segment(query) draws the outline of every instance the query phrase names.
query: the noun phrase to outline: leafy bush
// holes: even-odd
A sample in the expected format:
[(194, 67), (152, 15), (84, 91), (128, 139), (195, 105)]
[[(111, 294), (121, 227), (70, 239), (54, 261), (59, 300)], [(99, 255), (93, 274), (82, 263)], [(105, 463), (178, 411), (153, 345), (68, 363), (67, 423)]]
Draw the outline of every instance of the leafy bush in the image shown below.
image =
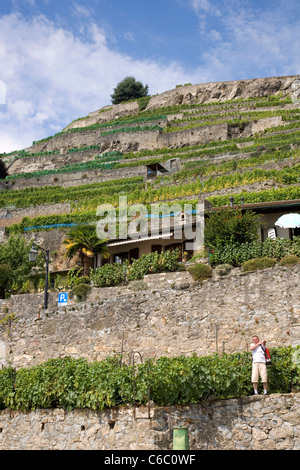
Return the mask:
[(115, 264), (106, 264), (103, 266), (94, 270), (92, 269), (90, 274), (90, 278), (93, 283), (96, 287), (115, 286), (120, 285), (125, 282), (126, 278), (127, 268), (127, 263), (121, 264), (113, 263)]
[(16, 372), (12, 367), (8, 367), (0, 370), (0, 409), (9, 408), (14, 405), (15, 401), (14, 400), (14, 384)]
[(258, 257), (262, 255), (262, 247), (261, 242), (255, 241), (251, 243), (235, 244), (227, 244), (223, 246), (213, 248), (209, 259), (211, 265), (229, 264), (235, 266), (239, 266), (250, 259)]
[(268, 238), (263, 242), (255, 241), (250, 243), (236, 244), (231, 244), (221, 247), (213, 248), (209, 259), (211, 265), (230, 264), (234, 266), (240, 266), (245, 262), (254, 258), (265, 257), (273, 258), (279, 261), (286, 256), (293, 255), (300, 257), (300, 237), (294, 237), (293, 241), (287, 238), (276, 238), (275, 240)]
[(163, 272), (173, 272), (179, 269), (179, 261), (178, 263), (179, 251), (177, 250), (168, 250), (160, 254), (156, 252), (148, 254), (143, 255), (136, 260), (134, 260), (128, 269), (128, 273), (127, 280), (131, 281), (141, 279), (146, 275), (150, 273)]
[(198, 263), (188, 268), (188, 271), (192, 276), (195, 281), (203, 281), (203, 280), (211, 278), (212, 274), (212, 270), (211, 267), (206, 264), (202, 263)]
[(179, 266), (178, 257), (179, 259), (179, 250), (168, 250), (160, 254), (160, 271), (167, 272), (173, 272), (177, 270), (178, 270)]
[(72, 297), (76, 297), (78, 301), (84, 301), (86, 298), (91, 288), (91, 287), (89, 284), (85, 283), (78, 283), (72, 288), (70, 293)]
[[(40, 252), (35, 263), (30, 262), (28, 255), (32, 246), (32, 242), (27, 242), (25, 238), (21, 236), (11, 236), (8, 240), (0, 244), (0, 297), (4, 298), (6, 296), (19, 292), (27, 281), (32, 280), (34, 276), (38, 279), (43, 278), (44, 260), (43, 256)], [(33, 267), (35, 270), (35, 274), (33, 274)]]
[(74, 359), (67, 357), (61, 359), (52, 359), (43, 364), (27, 369), (19, 369), (16, 374), (16, 379), (13, 409), (32, 410), (40, 408), (52, 408), (61, 407), (65, 409), (80, 408), (102, 409), (106, 407), (114, 406), (131, 398), (127, 391), (132, 391), (132, 383), (131, 370), (124, 367), (122, 369), (117, 358), (109, 358), (103, 361), (90, 364), (84, 359)]
[(169, 250), (160, 254), (156, 252), (143, 255), (139, 258), (130, 264), (128, 261), (122, 264), (106, 264), (101, 267), (91, 271), (91, 280), (96, 287), (111, 286), (117, 286), (128, 281), (141, 280), (147, 273), (164, 272), (172, 272), (179, 269), (179, 265), (178, 258), (180, 253), (176, 250)]
[(133, 261), (131, 266), (129, 267), (128, 274), (128, 279), (129, 281), (142, 279), (145, 275), (151, 272), (154, 273), (159, 271), (161, 263), (161, 255), (156, 252), (143, 255), (141, 257)]
[(268, 238), (263, 242), (262, 247), (262, 256), (268, 256), (280, 260), (286, 256), (290, 255), (294, 255), (300, 257), (300, 237), (298, 236), (291, 240), (288, 238), (276, 238), (275, 240)]
[(88, 284), (90, 283), (90, 279), (89, 276), (81, 276), (79, 277), (74, 279), (74, 285), (83, 284)]
[(276, 260), (273, 258), (265, 257), (261, 257), (263, 258), (255, 258), (251, 260), (246, 261), (242, 266), (244, 272), (254, 271), (272, 267), (276, 264)]
[(282, 259), (285, 256), (290, 252), (292, 244), (293, 244), (291, 240), (287, 238), (277, 238), (274, 240), (270, 238), (267, 238), (264, 243), (263, 241), (262, 250), (262, 255), (265, 256), (274, 258), (278, 260)]
[(272, 364), (268, 369), (268, 380), (270, 393), (286, 393), (289, 391), (299, 390), (300, 382), (300, 372), (299, 361), (297, 364), (293, 362), (293, 354), (298, 354), (299, 359), (300, 347), (293, 348), (290, 346), (285, 347), (273, 348), (269, 351), (271, 352)]
[(282, 259), (279, 264), (282, 266), (292, 266), (298, 263), (299, 263), (300, 259), (295, 255), (289, 255), (282, 258)]
[(243, 213), (238, 209), (230, 209), (226, 210), (223, 210), (210, 214), (205, 226), (205, 241), (207, 245), (213, 248), (222, 247), (226, 245), (249, 243), (257, 239), (258, 228), (259, 226), (258, 215), (253, 212), (248, 210)]
[[(148, 385), (150, 389), (150, 398), (156, 405), (163, 406), (197, 403), (211, 395), (221, 399), (247, 396), (252, 393), (251, 374), (252, 360), (249, 352), (203, 356), (160, 357), (156, 360), (148, 360), (133, 367), (120, 362), (120, 358), (116, 356), (97, 362), (89, 363), (84, 359), (75, 359), (67, 357), (59, 359), (51, 359), (44, 363), (30, 368), (14, 370), (10, 367), (0, 370), (0, 407), (25, 411), (38, 409), (59, 407), (68, 410), (75, 408), (88, 408), (96, 410), (122, 405), (132, 404), (135, 398), (136, 403), (146, 404), (148, 400)], [(294, 355), (300, 353), (300, 347), (294, 348), (289, 346), (271, 349), (272, 364), (268, 369), (269, 393), (288, 393), (300, 387), (300, 368), (293, 360)], [(133, 390), (133, 373), (135, 373), (135, 390)]]

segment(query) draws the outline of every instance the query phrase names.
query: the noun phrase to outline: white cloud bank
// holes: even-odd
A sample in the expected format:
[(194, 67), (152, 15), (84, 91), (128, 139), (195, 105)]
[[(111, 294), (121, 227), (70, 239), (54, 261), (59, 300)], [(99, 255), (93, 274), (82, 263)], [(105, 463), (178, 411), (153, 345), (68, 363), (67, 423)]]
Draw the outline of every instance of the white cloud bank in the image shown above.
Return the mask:
[(79, 38), (41, 16), (28, 20), (18, 14), (11, 14), (0, 18), (0, 79), (6, 88), (6, 107), (0, 106), (0, 152), (7, 152), (31, 145), (32, 141), (45, 137), (59, 131), (73, 120), (112, 102), (110, 96), (118, 82), (129, 74), (149, 85), (149, 92), (153, 94), (163, 92), (176, 86), (176, 84), (188, 82), (190, 78), (178, 64), (172, 63), (164, 65), (150, 61), (138, 61), (109, 49), (104, 33), (93, 23)]
[(199, 46), (194, 45), (195, 59), (192, 71), (184, 70), (179, 62), (171, 61), (136, 60), (110, 48), (106, 39), (106, 33), (93, 23), (91, 17), (75, 34), (41, 16), (29, 19), (17, 13), (0, 17), (0, 94), (0, 153), (31, 146), (32, 141), (49, 136), (59, 131), (73, 120), (111, 103), (110, 96), (118, 82), (129, 74), (149, 85), (150, 94), (160, 93), (173, 88), (178, 84), (241, 79), (270, 76), (300, 74), (300, 17), (294, 14), (298, 0), (285, 0), (281, 9), (279, 0), (271, 5), (278, 5), (263, 13), (248, 6), (249, 2), (230, 0), (214, 2), (207, 0), (191, 0), (191, 5), (199, 19)]

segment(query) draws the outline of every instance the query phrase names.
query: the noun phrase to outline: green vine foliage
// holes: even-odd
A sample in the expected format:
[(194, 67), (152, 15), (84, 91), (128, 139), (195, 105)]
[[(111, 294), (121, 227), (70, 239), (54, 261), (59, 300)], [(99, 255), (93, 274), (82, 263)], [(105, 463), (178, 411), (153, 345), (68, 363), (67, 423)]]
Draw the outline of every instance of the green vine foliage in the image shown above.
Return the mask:
[(7, 335), (9, 335), (11, 334), (11, 330), (13, 326), (13, 324), (17, 322), (18, 320), (15, 313), (9, 313), (9, 311), (7, 307), (4, 309), (4, 313), (2, 317), (0, 317), (0, 328), (2, 324), (5, 327)]
[[(156, 360), (148, 360), (134, 367), (126, 365), (119, 356), (109, 357), (103, 361), (89, 363), (85, 358), (76, 359), (68, 357), (57, 359), (51, 359), (44, 363), (30, 368), (15, 370), (10, 367), (0, 370), (0, 407), (24, 411), (57, 407), (69, 410), (76, 408), (88, 408), (97, 410), (136, 403), (146, 405), (148, 398), (148, 387), (150, 387), (150, 398), (157, 406), (184, 405), (200, 402), (212, 395), (219, 399), (226, 399), (247, 396), (252, 393), (251, 374), (251, 356), (249, 352), (203, 356), (160, 357)], [(299, 352), (300, 347), (294, 348), (288, 346), (271, 349), (272, 364), (269, 368), (269, 393), (288, 393), (298, 389), (300, 385), (300, 369), (292, 360), (293, 352)]]
[[(238, 194), (232, 194), (235, 204), (241, 204), (242, 197), (244, 199), (244, 203), (271, 202), (272, 201), (285, 200), (300, 199), (300, 186), (298, 185), (278, 189), (264, 190), (256, 192), (242, 192)], [(214, 207), (217, 207), (229, 205), (229, 195), (223, 195), (219, 196), (218, 195), (214, 196), (211, 196), (206, 199), (211, 202)]]
[(228, 264), (235, 266), (240, 266), (251, 259), (265, 257), (272, 258), (278, 261), (289, 255), (294, 255), (300, 258), (300, 235), (292, 240), (285, 238), (276, 238), (275, 240), (268, 238), (263, 242), (257, 241), (247, 242), (239, 244), (237, 243), (230, 243), (219, 246), (213, 248), (210, 257), (209, 257), (211, 265)]
[(133, 260), (131, 264), (127, 261), (121, 264), (116, 263), (112, 264), (106, 264), (103, 266), (91, 271), (90, 278), (93, 284), (97, 287), (114, 286), (123, 284), (131, 281), (143, 279), (146, 274), (158, 272), (172, 272), (179, 269), (179, 261), (178, 263), (179, 253), (177, 250), (168, 250), (160, 254), (156, 252), (143, 255), (140, 258)]
[(92, 269), (90, 274), (90, 278), (93, 283), (95, 287), (110, 287), (120, 285), (124, 283), (126, 279), (127, 263), (121, 264), (113, 263), (115, 264), (106, 264), (101, 267), (94, 270)]

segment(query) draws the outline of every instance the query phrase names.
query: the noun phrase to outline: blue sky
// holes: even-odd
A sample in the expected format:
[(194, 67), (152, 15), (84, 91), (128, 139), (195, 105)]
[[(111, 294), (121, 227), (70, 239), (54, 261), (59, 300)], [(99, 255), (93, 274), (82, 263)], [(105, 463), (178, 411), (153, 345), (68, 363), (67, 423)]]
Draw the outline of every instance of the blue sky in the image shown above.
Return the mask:
[(173, 89), (178, 84), (190, 83), (195, 84), (217, 81), (300, 74), (300, 0), (294, 0), (71, 0), (0, 0), (0, 152), (6, 152), (30, 146), (33, 141), (55, 134), (72, 121), (111, 103), (111, 95), (116, 85), (125, 77), (130, 75), (148, 85), (150, 95)]

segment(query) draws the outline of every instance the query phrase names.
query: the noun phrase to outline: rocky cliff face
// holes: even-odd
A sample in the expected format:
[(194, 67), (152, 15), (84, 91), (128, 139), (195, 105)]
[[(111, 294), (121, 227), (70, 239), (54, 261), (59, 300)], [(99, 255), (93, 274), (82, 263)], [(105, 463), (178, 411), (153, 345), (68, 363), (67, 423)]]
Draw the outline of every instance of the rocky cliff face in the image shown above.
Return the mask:
[[(293, 100), (300, 100), (300, 75), (292, 76), (251, 79), (245, 80), (222, 82), (216, 82), (194, 85), (186, 85), (151, 97), (145, 110), (151, 110), (163, 107), (185, 104), (220, 102), (241, 98), (244, 99), (280, 94), (283, 96), (291, 96)], [(128, 115), (138, 113), (139, 110), (137, 101), (106, 107), (91, 113), (85, 118), (75, 121), (65, 128), (65, 130), (75, 128), (89, 126), (93, 124), (107, 122)]]
[[(124, 153), (164, 147), (172, 148), (187, 145), (196, 145), (221, 138), (215, 134), (216, 126), (209, 137), (197, 136), (199, 129), (194, 132), (188, 132), (186, 136), (179, 130), (171, 138), (177, 142), (169, 142), (170, 136), (161, 136), (159, 131), (155, 131), (139, 133), (119, 133), (118, 137), (102, 136), (103, 129), (92, 129), (88, 126), (109, 123), (110, 130), (114, 128), (114, 121), (128, 116), (137, 117), (146, 116), (139, 109), (138, 100), (110, 106), (92, 112), (87, 116), (76, 120), (64, 128), (62, 133), (56, 135), (49, 140), (44, 140), (36, 143), (27, 150), (32, 153), (58, 150), (62, 153), (66, 153), (68, 148), (81, 147), (101, 144), (101, 152), (118, 150)], [(253, 99), (276, 95), (291, 97), (294, 103), (300, 103), (300, 75), (295, 76), (279, 77), (222, 82), (216, 82), (194, 85), (180, 86), (172, 90), (151, 97), (144, 111), (162, 110), (167, 107), (182, 105), (188, 106), (198, 104), (199, 106), (212, 103), (221, 103), (239, 99), (244, 100), (249, 98)], [(173, 119), (182, 119), (183, 115), (177, 110), (177, 114), (169, 115), (163, 126)], [(228, 128), (220, 140), (236, 137), (227, 135)], [(242, 137), (251, 135), (253, 131), (249, 130)], [(274, 123), (268, 123), (272, 125), (279, 125)]]

